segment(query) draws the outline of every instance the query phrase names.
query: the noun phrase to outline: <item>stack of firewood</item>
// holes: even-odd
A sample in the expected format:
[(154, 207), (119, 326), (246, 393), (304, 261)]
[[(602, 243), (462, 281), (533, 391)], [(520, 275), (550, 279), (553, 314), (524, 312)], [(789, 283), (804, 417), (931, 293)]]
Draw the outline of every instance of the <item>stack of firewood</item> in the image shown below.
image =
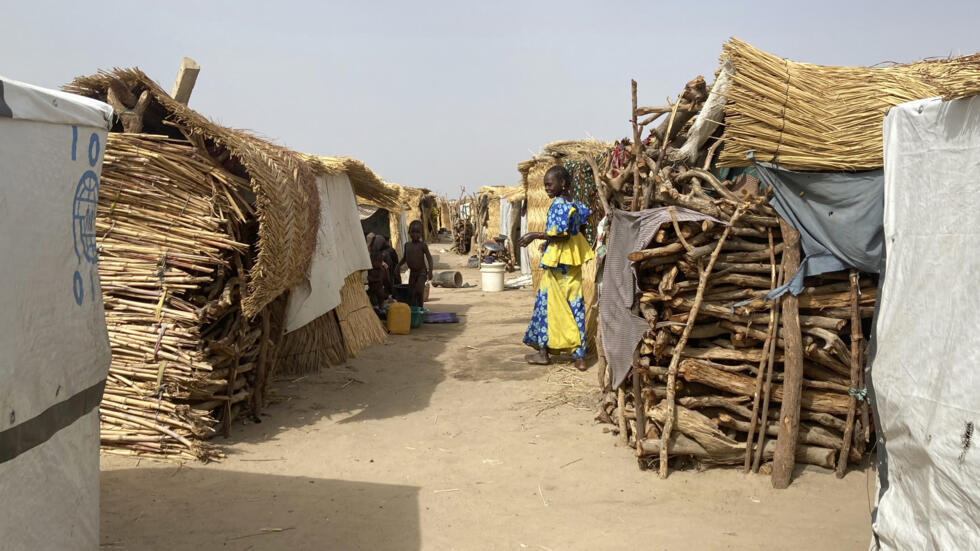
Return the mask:
[[(860, 320), (871, 317), (877, 292), (870, 278), (861, 279), (861, 286), (853, 285), (846, 273), (835, 273), (809, 279), (804, 293), (794, 299), (797, 305), (796, 321), (780, 309), (781, 301), (767, 302), (762, 299), (785, 276), (786, 244), (778, 227), (755, 226), (736, 220), (734, 227), (686, 222), (660, 231), (651, 247), (630, 255), (637, 263), (640, 290), (638, 310), (651, 326), (635, 354), (632, 387), (607, 396), (602, 408), (606, 418), (615, 421), (641, 457), (659, 456), (667, 413), (673, 408), (676, 416), (669, 455), (688, 455), (708, 464), (744, 464), (757, 469), (775, 453), (775, 439), (786, 378), (787, 346), (793, 345), (787, 326), (798, 325), (797, 348), (801, 353), (802, 380), (799, 402), (797, 461), (834, 469), (845, 446), (851, 463), (861, 460), (868, 430), (867, 416), (855, 416), (850, 389), (862, 387), (861, 380), (852, 380), (852, 367), (858, 361), (851, 346), (860, 344)], [(647, 414), (639, 419), (637, 407)], [(844, 438), (854, 438), (848, 447)]]
[[(450, 205), (450, 219), (453, 244), (452, 250), (456, 253), (462, 255), (469, 254), (472, 248), (472, 242), (475, 230), (473, 222), (474, 214), (472, 210), (476, 202), (472, 197), (466, 196), (465, 189), (461, 188), (460, 197)], [(470, 210), (465, 211), (468, 215), (464, 216), (463, 206)]]
[[(647, 248), (629, 254), (639, 279), (636, 312), (647, 320), (650, 328), (636, 348), (630, 380), (604, 397), (598, 419), (613, 423), (622, 441), (634, 448), (643, 468), (657, 462), (661, 476), (666, 476), (669, 458), (690, 458), (700, 464), (743, 465), (746, 470), (772, 470), (775, 486), (784, 487), (796, 462), (835, 468), (842, 474), (847, 463), (861, 461), (870, 432), (867, 409), (862, 399), (862, 321), (871, 317), (876, 296), (874, 281), (859, 274), (833, 273), (806, 280), (806, 290), (797, 297), (787, 294), (774, 301), (765, 299), (766, 294), (794, 276), (800, 263), (799, 235), (768, 206), (769, 192), (760, 189), (758, 179), (744, 174), (732, 181), (719, 179), (708, 169), (720, 144), (719, 110), (701, 77), (690, 82), (674, 104), (666, 107), (637, 107), (635, 82), (633, 90), (634, 141), (620, 144), (602, 166), (591, 162), (605, 204), (626, 210), (668, 206), (672, 222), (660, 228)], [(672, 209), (677, 205), (724, 222), (679, 222)], [(663, 115), (670, 117), (641, 140), (644, 127)], [(712, 108), (711, 121), (698, 114)], [(717, 82), (711, 94), (724, 93)]]
[(471, 249), (471, 243), (473, 236), (473, 226), (470, 220), (459, 217), (457, 217), (453, 225), (452, 232), (454, 244), (452, 250), (458, 254), (464, 255), (469, 253)]

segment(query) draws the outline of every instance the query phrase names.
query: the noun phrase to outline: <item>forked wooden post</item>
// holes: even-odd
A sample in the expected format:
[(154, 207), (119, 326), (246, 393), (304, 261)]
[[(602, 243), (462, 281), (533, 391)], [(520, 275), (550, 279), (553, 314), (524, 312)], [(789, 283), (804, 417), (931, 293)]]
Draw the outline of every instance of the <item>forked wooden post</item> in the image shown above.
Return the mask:
[(170, 95), (174, 100), (187, 106), (198, 75), (200, 71), (200, 66), (192, 59), (188, 57), (183, 57)]
[[(658, 156), (653, 167), (650, 168), (650, 183), (644, 194), (643, 205), (644, 209), (652, 207), (654, 199), (656, 196), (657, 178), (666, 157), (666, 150), (669, 139), (663, 139)], [(680, 96), (672, 107), (670, 113), (670, 117), (667, 123), (667, 128), (664, 136), (669, 138), (681, 100)]]
[[(773, 488), (784, 489), (789, 485), (795, 465), (795, 457), (798, 437), (803, 377), (803, 360), (802, 337), (799, 317), (798, 298), (790, 293), (782, 296), (782, 311), (784, 347), (784, 371), (783, 392), (771, 480)], [(786, 282), (791, 280), (799, 268), (800, 260), (800, 233), (780, 217), (779, 222), (785, 245), (783, 253), (783, 265)]]

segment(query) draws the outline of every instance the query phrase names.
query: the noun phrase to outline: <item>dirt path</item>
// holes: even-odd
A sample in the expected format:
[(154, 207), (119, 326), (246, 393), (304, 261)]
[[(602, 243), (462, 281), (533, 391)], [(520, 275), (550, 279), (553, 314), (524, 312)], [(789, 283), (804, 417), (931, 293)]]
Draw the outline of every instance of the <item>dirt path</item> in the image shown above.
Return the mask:
[[(804, 471), (787, 491), (771, 491), (768, 478), (719, 469), (702, 472), (676, 472), (663, 482), (654, 473), (638, 471), (633, 454), (595, 424), (586, 394), (594, 385), (594, 371), (581, 376), (567, 366), (531, 367), (519, 361), (528, 350), (519, 343), (533, 303), (530, 289), (487, 294), (474, 289), (433, 290), (430, 310), (458, 312), (464, 321), (457, 325), (426, 325), (407, 336), (392, 336), (388, 345), (373, 347), (346, 367), (276, 384), (262, 423), (235, 426), (232, 438), (220, 441), (229, 457), (217, 465), (171, 464), (106, 457), (102, 461), (102, 548), (144, 550), (322, 550), (639, 549), (865, 549), (870, 535), (868, 473), (852, 472), (841, 481), (826, 471)], [(476, 270), (463, 270), (465, 282), (480, 284)]]

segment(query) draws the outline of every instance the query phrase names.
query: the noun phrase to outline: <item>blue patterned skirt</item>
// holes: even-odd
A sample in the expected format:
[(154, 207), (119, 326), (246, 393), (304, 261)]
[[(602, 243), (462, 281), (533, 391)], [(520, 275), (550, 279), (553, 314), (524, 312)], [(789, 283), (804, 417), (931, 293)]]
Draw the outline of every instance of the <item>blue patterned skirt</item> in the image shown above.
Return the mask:
[(581, 266), (570, 266), (560, 265), (555, 268), (545, 268), (538, 289), (531, 321), (522, 342), (540, 350), (545, 349), (554, 354), (570, 355), (577, 360), (585, 356), (585, 305), (581, 290)]

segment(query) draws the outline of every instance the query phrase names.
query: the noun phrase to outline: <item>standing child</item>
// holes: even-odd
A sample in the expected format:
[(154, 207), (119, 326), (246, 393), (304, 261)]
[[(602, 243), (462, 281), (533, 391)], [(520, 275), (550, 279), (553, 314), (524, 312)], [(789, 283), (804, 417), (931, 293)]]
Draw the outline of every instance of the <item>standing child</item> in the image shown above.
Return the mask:
[(409, 228), (409, 235), (412, 242), (405, 244), (404, 256), (397, 266), (399, 271), (402, 265), (407, 264), (410, 270), (409, 281), (409, 305), (415, 307), (422, 307), (426, 282), (432, 279), (433, 262), (432, 257), (426, 243), (422, 242), (422, 222), (418, 220), (411, 222)]
[(368, 271), (368, 294), (373, 306), (379, 307), (383, 305), (391, 293), (389, 276), (383, 262), (381, 253), (376, 251), (370, 254), (372, 265), (372, 269)]
[(536, 296), (531, 322), (523, 341), (540, 352), (525, 357), (530, 364), (549, 365), (551, 353), (571, 355), (577, 368), (583, 371), (586, 367), (584, 360), (586, 344), (585, 323), (585, 305), (582, 293), (582, 266), (595, 256), (581, 230), (591, 212), (584, 204), (571, 198), (570, 191), (571, 177), (566, 169), (561, 165), (549, 168), (544, 177), (544, 189), (551, 200), (544, 232), (531, 232), (521, 237), (519, 244), (524, 248), (536, 240), (542, 240), (544, 245), (540, 262), (543, 271)]

